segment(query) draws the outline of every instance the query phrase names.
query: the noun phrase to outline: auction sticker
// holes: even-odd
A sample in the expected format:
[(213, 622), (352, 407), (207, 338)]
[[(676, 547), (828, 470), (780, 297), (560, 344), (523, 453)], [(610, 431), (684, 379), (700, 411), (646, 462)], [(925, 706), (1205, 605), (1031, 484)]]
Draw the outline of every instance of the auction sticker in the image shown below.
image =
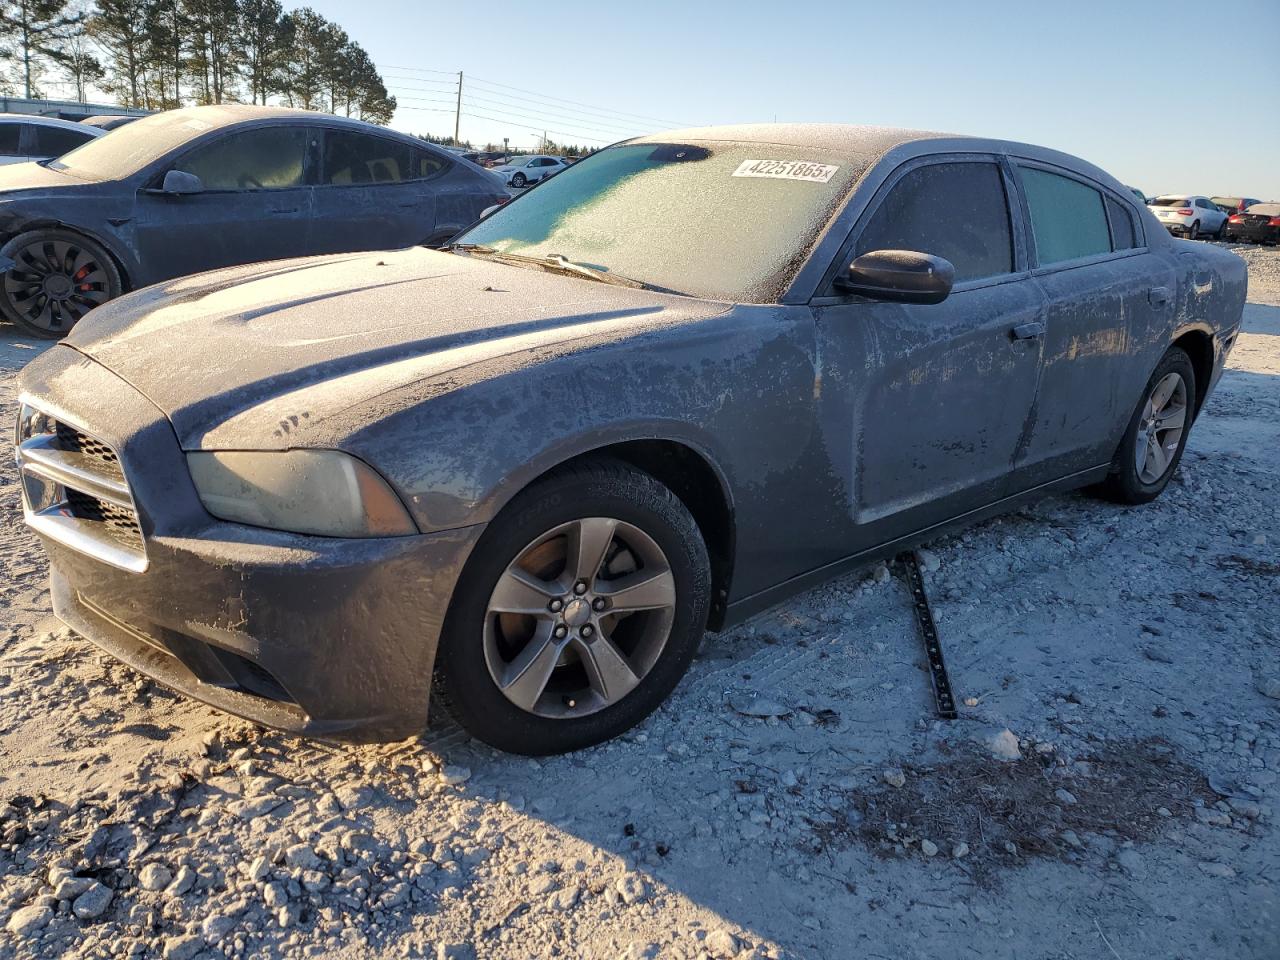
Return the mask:
[(840, 166), (806, 161), (791, 161), (756, 159), (749, 159), (742, 162), (731, 176), (738, 177), (770, 178), (827, 183)]

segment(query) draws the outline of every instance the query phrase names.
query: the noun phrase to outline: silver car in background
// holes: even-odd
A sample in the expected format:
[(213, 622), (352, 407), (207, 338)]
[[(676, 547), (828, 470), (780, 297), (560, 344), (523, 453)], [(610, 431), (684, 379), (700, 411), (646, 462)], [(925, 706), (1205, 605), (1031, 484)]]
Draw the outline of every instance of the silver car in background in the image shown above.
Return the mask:
[(106, 133), (103, 129), (61, 119), (23, 114), (0, 113), (0, 165), (14, 164), (56, 158)]
[(1223, 239), (1223, 233), (1228, 216), (1208, 197), (1193, 195), (1163, 195), (1152, 200), (1147, 206), (1156, 216), (1161, 225), (1173, 235), (1195, 240), (1206, 234), (1211, 234), (1217, 239)]

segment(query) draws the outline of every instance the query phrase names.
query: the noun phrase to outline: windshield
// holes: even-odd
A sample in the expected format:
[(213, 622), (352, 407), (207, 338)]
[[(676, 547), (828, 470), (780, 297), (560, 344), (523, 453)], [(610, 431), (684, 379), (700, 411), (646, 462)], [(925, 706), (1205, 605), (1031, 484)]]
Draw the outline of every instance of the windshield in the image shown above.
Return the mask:
[(142, 118), (112, 131), (107, 135), (91, 140), (48, 164), (50, 168), (87, 180), (116, 180), (131, 176), (186, 142), (214, 128), (214, 124), (183, 111), (171, 111)]
[(1183, 206), (1188, 204), (1188, 198), (1184, 197), (1160, 197), (1152, 200), (1150, 206)]
[(743, 142), (631, 143), (604, 150), (571, 166), (457, 238), (457, 243), (481, 245), (502, 252), (543, 258), (554, 254), (658, 287), (705, 298), (749, 302), (772, 302), (781, 294), (866, 163), (819, 149)]

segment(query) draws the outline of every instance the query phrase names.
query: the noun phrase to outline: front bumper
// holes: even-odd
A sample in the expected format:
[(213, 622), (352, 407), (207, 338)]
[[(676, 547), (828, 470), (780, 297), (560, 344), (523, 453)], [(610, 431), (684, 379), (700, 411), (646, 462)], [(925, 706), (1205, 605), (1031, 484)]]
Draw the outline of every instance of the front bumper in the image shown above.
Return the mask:
[(363, 741), (400, 739), (424, 730), (436, 645), (455, 579), (480, 529), (476, 527), (427, 536), (353, 541), (300, 537), (215, 522), (194, 539), (151, 538), (148, 542), (149, 567), (143, 574), (119, 570), (47, 538), (54, 612), (69, 627), (137, 670), (182, 693), (249, 720), (302, 735)]
[(106, 369), (64, 345), (49, 350), (21, 373), (20, 390), (52, 416), (74, 423), (113, 448), (128, 479), (145, 548), (145, 562), (129, 570), (106, 562), (38, 529), (49, 555), (54, 613), (72, 629), (140, 671), (185, 694), (247, 719), (298, 734), (348, 740), (395, 740), (424, 729), (436, 646), (454, 585), (483, 527), (479, 525), (425, 535), (361, 540), (302, 536), (216, 521), (199, 504), (176, 437), (167, 419), (138, 392)]

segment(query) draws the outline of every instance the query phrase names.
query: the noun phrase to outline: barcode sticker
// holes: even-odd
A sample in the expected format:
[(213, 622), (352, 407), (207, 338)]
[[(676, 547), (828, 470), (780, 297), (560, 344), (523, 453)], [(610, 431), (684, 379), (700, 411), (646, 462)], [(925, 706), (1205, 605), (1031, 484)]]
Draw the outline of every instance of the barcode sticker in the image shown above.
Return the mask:
[(742, 162), (731, 176), (738, 177), (786, 179), (824, 183), (828, 183), (840, 166), (806, 161), (790, 161), (749, 159)]

